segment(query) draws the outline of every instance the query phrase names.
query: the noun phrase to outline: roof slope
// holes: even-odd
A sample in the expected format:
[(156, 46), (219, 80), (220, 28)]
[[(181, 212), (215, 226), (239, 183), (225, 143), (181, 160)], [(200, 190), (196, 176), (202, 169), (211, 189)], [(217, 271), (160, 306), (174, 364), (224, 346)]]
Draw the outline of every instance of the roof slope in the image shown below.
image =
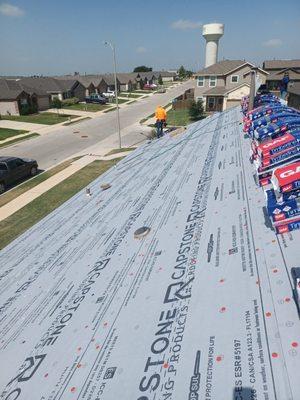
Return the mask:
[(23, 89), (16, 83), (17, 82), (12, 80), (0, 79), (0, 99), (3, 100), (15, 100), (23, 91)]
[(293, 59), (288, 60), (267, 60), (263, 62), (263, 68), (266, 69), (275, 69), (294, 68), (299, 68), (300, 70), (300, 59)]
[[(167, 137), (146, 143), (89, 185), (91, 197), (82, 190), (0, 252), (0, 338), (0, 358), (3, 366), (0, 376), (0, 397), (15, 399), (17, 389), (18, 400), (44, 399), (95, 399), (99, 397), (106, 400), (125, 399), (222, 399), (251, 398), (275, 400), (300, 399), (299, 371), (300, 367), (299, 337), (300, 323), (296, 307), (292, 299), (290, 268), (299, 264), (300, 230), (278, 237), (266, 225), (263, 212), (264, 194), (255, 184), (249, 157), (249, 142), (243, 137), (240, 110), (231, 109), (188, 126), (183, 136)], [(144, 226), (151, 229), (143, 238), (135, 238), (135, 231)], [(30, 363), (34, 365), (18, 383), (15, 379)], [(101, 190), (102, 183), (112, 183), (108, 190)]]
[(234, 70), (240, 67), (245, 64), (247, 64), (254, 65), (244, 60), (223, 60), (201, 70), (194, 75), (205, 75), (203, 74), (210, 75), (225, 75)]
[(61, 79), (61, 80), (55, 78), (49, 77), (27, 77), (21, 79), (17, 81), (20, 85), (23, 85), (31, 88), (35, 90), (39, 90), (43, 92), (52, 93), (61, 93), (72, 88), (74, 80)]

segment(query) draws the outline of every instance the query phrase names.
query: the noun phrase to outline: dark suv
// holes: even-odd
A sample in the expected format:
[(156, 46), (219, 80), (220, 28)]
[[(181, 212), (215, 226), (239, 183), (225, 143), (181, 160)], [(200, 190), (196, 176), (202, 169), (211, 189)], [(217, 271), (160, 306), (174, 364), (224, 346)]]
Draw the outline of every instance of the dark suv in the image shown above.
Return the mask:
[(94, 93), (89, 96), (85, 98), (86, 103), (92, 103), (105, 104), (109, 101), (108, 100), (106, 97), (102, 96), (99, 94)]
[(38, 170), (38, 165), (36, 160), (24, 158), (10, 157), (5, 157), (1, 156), (0, 159), (0, 193), (4, 192), (8, 186), (29, 176), (35, 176)]

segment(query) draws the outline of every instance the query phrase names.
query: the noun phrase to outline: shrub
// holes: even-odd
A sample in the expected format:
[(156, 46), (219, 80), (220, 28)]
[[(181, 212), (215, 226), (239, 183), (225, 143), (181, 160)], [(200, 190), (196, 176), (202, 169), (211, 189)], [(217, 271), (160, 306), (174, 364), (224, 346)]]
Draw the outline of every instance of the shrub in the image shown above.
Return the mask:
[(57, 109), (62, 107), (62, 101), (60, 99), (56, 98), (54, 98), (51, 103), (51, 107), (53, 108), (57, 108)]
[(35, 105), (30, 105), (26, 104), (21, 106), (20, 115), (28, 115), (30, 114), (37, 113), (37, 106)]
[(71, 97), (73, 98), (68, 98), (61, 101), (62, 105), (62, 106), (66, 106), (73, 105), (79, 103), (79, 99), (76, 97)]
[(191, 120), (196, 121), (203, 118), (204, 116), (204, 111), (203, 102), (200, 98), (197, 102), (195, 101), (192, 102), (189, 108), (189, 113)]

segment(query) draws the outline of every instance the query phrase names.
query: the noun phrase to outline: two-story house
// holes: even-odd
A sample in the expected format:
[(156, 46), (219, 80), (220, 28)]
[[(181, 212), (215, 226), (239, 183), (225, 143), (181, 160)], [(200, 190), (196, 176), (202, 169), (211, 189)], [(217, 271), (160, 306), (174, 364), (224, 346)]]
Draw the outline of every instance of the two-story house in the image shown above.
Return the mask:
[(242, 97), (249, 94), (250, 90), (250, 72), (254, 67), (256, 70), (256, 77), (257, 83), (264, 84), (268, 73), (260, 68), (256, 68), (253, 64), (244, 60), (223, 60), (203, 69), (195, 74), (196, 81), (195, 96), (196, 100), (200, 98), (203, 100), (206, 112), (222, 111), (240, 104)]

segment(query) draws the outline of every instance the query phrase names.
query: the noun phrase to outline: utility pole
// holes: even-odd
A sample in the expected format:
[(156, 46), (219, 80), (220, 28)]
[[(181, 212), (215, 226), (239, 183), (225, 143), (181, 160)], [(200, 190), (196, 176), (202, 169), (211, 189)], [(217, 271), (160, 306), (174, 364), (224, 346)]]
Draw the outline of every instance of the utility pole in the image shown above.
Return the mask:
[(255, 89), (256, 85), (256, 74), (255, 70), (251, 70), (250, 73), (250, 89), (249, 100), (249, 104), (248, 111), (252, 110), (254, 106)]
[(115, 95), (117, 118), (118, 139), (119, 145), (119, 149), (121, 149), (121, 136), (120, 121), (119, 108), (118, 97), (117, 78), (116, 56), (115, 51), (115, 46), (111, 42), (105, 41), (104, 44), (110, 46), (111, 50), (112, 48), (113, 56), (114, 73), (115, 91)]

